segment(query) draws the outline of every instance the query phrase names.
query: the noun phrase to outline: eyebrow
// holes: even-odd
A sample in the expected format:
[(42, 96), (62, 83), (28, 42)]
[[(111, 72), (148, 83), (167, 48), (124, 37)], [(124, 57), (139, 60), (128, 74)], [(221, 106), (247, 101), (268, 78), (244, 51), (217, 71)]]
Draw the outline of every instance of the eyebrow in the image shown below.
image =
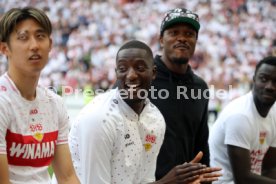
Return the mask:
[(271, 77), (272, 76), (271, 73), (265, 73), (267, 72), (260, 71), (260, 73), (259, 71), (257, 75), (263, 77), (263, 76), (266, 77)]
[[(15, 30), (15, 32), (16, 34), (27, 33), (28, 35), (29, 31), (27, 30)], [(40, 28), (40, 29), (35, 30), (35, 33), (47, 33), (47, 31), (43, 29)]]
[(118, 62), (127, 62), (125, 58), (121, 58), (116, 61)]

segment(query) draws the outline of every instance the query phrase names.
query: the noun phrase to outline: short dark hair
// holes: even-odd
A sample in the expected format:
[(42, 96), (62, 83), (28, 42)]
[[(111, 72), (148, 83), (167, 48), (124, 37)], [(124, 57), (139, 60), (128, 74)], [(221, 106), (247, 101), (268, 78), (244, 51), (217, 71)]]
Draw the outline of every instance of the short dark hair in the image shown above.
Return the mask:
[(52, 32), (52, 26), (50, 21), (48, 17), (44, 12), (45, 11), (32, 7), (25, 7), (23, 8), (13, 8), (4, 14), (0, 21), (0, 42), (8, 42), (11, 34), (17, 24), (22, 21), (31, 18), (37, 21), (40, 25), (46, 32), (50, 36)]
[(143, 42), (136, 40), (131, 40), (129, 41), (128, 41), (121, 46), (117, 53), (116, 58), (116, 62), (118, 59), (118, 53), (122, 50), (126, 49), (135, 48), (144, 49), (147, 53), (148, 56), (152, 61), (153, 64), (153, 53), (151, 49), (148, 45)]
[(260, 61), (258, 63), (256, 66), (255, 71), (255, 76), (257, 72), (258, 71), (262, 64), (267, 64), (271, 65), (276, 66), (276, 56), (268, 56), (264, 58)]

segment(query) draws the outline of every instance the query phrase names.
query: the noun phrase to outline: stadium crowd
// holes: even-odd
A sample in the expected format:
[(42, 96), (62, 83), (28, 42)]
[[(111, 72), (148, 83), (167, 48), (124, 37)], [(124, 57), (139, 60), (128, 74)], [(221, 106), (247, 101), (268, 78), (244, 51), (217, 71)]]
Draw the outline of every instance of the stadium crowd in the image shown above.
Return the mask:
[[(40, 81), (41, 85), (50, 86), (57, 90), (62, 86), (69, 86), (73, 89), (83, 89), (88, 86), (94, 89), (109, 89), (115, 81), (114, 63), (116, 52), (121, 44), (127, 40), (134, 38), (148, 43), (151, 47), (155, 54), (160, 52), (159, 40), (160, 18), (166, 10), (178, 7), (185, 7), (199, 14), (201, 27), (195, 54), (190, 64), (198, 74), (204, 78), (214, 92), (221, 90), (227, 91), (227, 97), (220, 98), (216, 95), (210, 99), (209, 111), (217, 111), (219, 107), (223, 107), (230, 100), (243, 94), (250, 89), (250, 83), (257, 61), (269, 54), (276, 55), (276, 30), (272, 28), (276, 27), (276, 0), (262, 0), (258, 1), (252, 0), (232, 0), (228, 1), (218, 0), (195, 0), (191, 1), (169, 0), (108, 0), (104, 1), (98, 0), (27, 0), (23, 1), (17, 0), (0, 0), (0, 16), (9, 9), (13, 7), (34, 6), (42, 9), (47, 12), (52, 22), (54, 30), (53, 35), (54, 46), (51, 52), (49, 63), (43, 71)], [(0, 55), (0, 74), (5, 73), (7, 63), (3, 55)]]

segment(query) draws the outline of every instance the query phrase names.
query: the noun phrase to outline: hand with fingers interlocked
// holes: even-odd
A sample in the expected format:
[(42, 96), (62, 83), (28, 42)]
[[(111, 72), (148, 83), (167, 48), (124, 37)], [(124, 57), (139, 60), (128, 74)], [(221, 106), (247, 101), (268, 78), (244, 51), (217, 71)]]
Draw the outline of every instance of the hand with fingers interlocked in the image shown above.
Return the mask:
[[(217, 167), (206, 167), (201, 170), (202, 172), (196, 180), (190, 183), (191, 184), (209, 183), (210, 183), (214, 181), (217, 181), (220, 176), (222, 176), (222, 174), (217, 171), (221, 171), (221, 168)], [(198, 163), (201, 159), (203, 155), (202, 151), (201, 153), (200, 151), (196, 156), (190, 163)]]
[(199, 152), (194, 159), (190, 162), (175, 166), (171, 171), (160, 180), (154, 183), (166, 184), (164, 183), (171, 184), (197, 184), (206, 183), (218, 180), (219, 179), (217, 178), (221, 176), (221, 174), (217, 172), (221, 170), (221, 168), (215, 167), (207, 167), (207, 166), (200, 163), (199, 162), (204, 154), (201, 152)]

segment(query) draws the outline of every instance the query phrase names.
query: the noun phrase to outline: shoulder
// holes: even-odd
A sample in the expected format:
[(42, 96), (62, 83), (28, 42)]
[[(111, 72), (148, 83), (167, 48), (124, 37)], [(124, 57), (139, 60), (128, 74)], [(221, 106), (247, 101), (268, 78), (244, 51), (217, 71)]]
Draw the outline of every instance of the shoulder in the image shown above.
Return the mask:
[(6, 72), (5, 74), (1, 75), (0, 78), (0, 91), (2, 95), (7, 95), (8, 93), (8, 96), (14, 94), (19, 94), (19, 92), (17, 88), (16, 87), (16, 86), (13, 81), (8, 75)]
[(108, 110), (108, 109), (116, 100), (116, 89), (112, 89), (108, 91), (103, 93), (99, 94), (94, 98), (82, 109), (80, 114), (101, 113), (99, 114), (101, 114)]
[[(271, 117), (272, 115), (272, 120), (276, 123), (276, 103), (274, 103), (274, 104), (271, 108), (269, 114)], [(275, 125), (276, 125), (276, 124), (275, 124)]]
[(49, 89), (45, 87), (39, 85), (38, 87), (37, 85), (37, 89), (38, 95), (40, 95), (42, 97), (47, 99), (51, 101), (56, 101), (60, 102), (62, 99), (62, 97), (61, 96), (56, 93), (58, 92)]
[(10, 99), (11, 101), (12, 95), (15, 90), (13, 86), (7, 78), (7, 74), (6, 76), (5, 74), (0, 77), (0, 96), (1, 104), (3, 105), (2, 103), (8, 102)]
[(99, 128), (102, 127), (110, 127), (110, 126), (114, 127), (119, 117), (119, 111), (118, 107), (114, 105), (116, 102), (116, 96), (114, 92), (116, 91), (112, 90), (105, 93), (101, 94), (97, 96), (88, 104), (81, 110), (76, 119), (75, 123), (79, 126), (84, 126), (95, 127)]
[(4, 74), (0, 76), (0, 85), (7, 85), (7, 81), (8, 82), (6, 78), (8, 77), (6, 77), (7, 75), (8, 74)]
[(159, 116), (163, 117), (160, 111), (157, 107), (158, 106), (155, 106), (152, 102), (148, 101), (148, 104), (147, 104), (150, 110), (153, 114), (155, 116)]
[(65, 101), (63, 97), (57, 94), (56, 92), (41, 86), (38, 86), (37, 89), (37, 97), (36, 97), (39, 102), (44, 104), (44, 107), (48, 108), (52, 108), (51, 109), (56, 112), (54, 113), (60, 115), (67, 114), (67, 109), (65, 105)]
[(254, 105), (253, 98), (251, 93), (252, 92), (248, 93), (235, 99), (233, 99), (228, 105), (227, 104), (223, 110), (224, 111), (235, 113), (247, 115), (251, 115), (252, 112), (253, 114)]
[(228, 104), (222, 111), (219, 116), (217, 122), (221, 122), (219, 121), (226, 122), (230, 122), (234, 121), (238, 122), (243, 121), (241, 122), (246, 122), (250, 123), (255, 116), (254, 115), (254, 109), (253, 111), (254, 105), (253, 101), (251, 98), (250, 93), (249, 93), (235, 99)]
[(207, 84), (201, 77), (194, 73), (192, 74), (193, 82), (196, 84), (194, 85), (199, 85), (200, 87), (204, 89), (208, 89), (208, 85)]
[(271, 112), (275, 117), (276, 115), (276, 103), (274, 103), (274, 104), (271, 108)]
[(147, 114), (148, 118), (150, 121), (150, 123), (154, 123), (161, 127), (165, 127), (165, 121), (163, 116), (159, 109), (152, 103), (149, 101), (147, 105)]

